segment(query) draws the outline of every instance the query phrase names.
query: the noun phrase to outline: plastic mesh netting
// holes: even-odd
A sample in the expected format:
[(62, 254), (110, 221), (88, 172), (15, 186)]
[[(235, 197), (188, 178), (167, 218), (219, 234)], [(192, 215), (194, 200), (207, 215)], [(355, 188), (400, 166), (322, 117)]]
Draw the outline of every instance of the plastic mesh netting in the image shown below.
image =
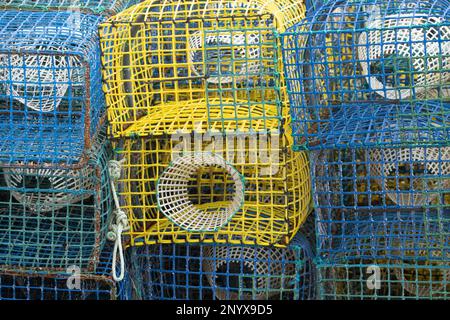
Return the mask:
[(308, 147), (312, 149), (362, 145), (385, 146), (401, 145), (428, 146), (443, 146), (449, 141), (450, 94), (450, 3), (446, 0), (428, 0), (419, 2), (407, 0), (384, 1), (380, 0), (348, 1), (329, 1), (304, 20), (292, 27), (282, 35), (285, 70), (291, 105), (292, 121), (296, 148)]
[[(244, 201), (245, 187), (244, 177), (231, 165), (227, 163), (224, 159), (216, 155), (203, 153), (197, 154), (194, 153), (183, 156), (172, 162), (159, 178), (157, 185), (158, 204), (160, 209), (170, 220), (184, 229), (191, 231), (215, 231), (221, 228), (233, 218), (234, 214), (238, 212), (242, 207)], [(222, 171), (225, 175), (229, 175), (232, 181), (234, 192), (230, 194), (229, 205), (223, 208), (202, 210), (195, 206), (189, 197), (189, 182), (197, 176), (199, 170), (206, 172)]]
[(0, 266), (16, 266), (29, 269), (52, 270), (64, 270), (71, 265), (77, 265), (84, 271), (94, 270), (99, 261), (99, 253), (106, 241), (106, 234), (113, 207), (108, 162), (112, 155), (110, 143), (106, 141), (105, 133), (101, 132), (95, 140), (92, 149), (87, 153), (88, 161), (77, 168), (60, 166), (47, 166), (35, 165), (2, 167), (0, 183)]
[[(126, 139), (117, 148), (118, 158), (123, 164), (122, 176), (119, 182), (118, 188), (122, 201), (122, 208), (129, 217), (131, 228), (128, 234), (131, 238), (131, 245), (163, 243), (208, 242), (286, 246), (309, 214), (311, 207), (311, 189), (308, 158), (305, 152), (293, 153), (290, 149), (290, 140), (287, 135), (267, 134), (244, 134), (226, 135), (209, 133), (198, 137), (192, 135), (173, 137), (157, 137)], [(196, 166), (185, 166), (181, 164), (198, 162)], [(177, 179), (169, 179), (171, 175)]]
[(318, 249), (322, 258), (318, 265), (319, 275), (320, 297), (326, 299), (448, 299), (450, 294), (450, 267), (449, 234), (450, 210), (434, 209), (406, 209), (394, 211), (347, 210), (330, 214), (326, 211), (320, 211), (316, 219), (319, 226)]
[[(281, 70), (280, 47), (275, 32), (285, 30), (288, 25), (301, 20), (305, 14), (305, 6), (302, 2), (289, 0), (278, 1), (270, 0), (225, 0), (177, 1), (168, 2), (158, 1), (146, 1), (111, 18), (101, 26), (100, 33), (103, 56), (103, 73), (106, 84), (104, 88), (109, 108), (108, 113), (114, 136), (143, 135), (129, 127), (137, 122), (146, 123), (154, 121), (155, 115), (163, 122), (173, 121), (178, 127), (190, 121), (196, 109), (195, 103), (205, 104), (206, 109), (195, 114), (197, 122), (218, 122), (237, 125), (239, 121), (281, 121), (282, 113), (281, 106), (287, 99)], [(174, 116), (171, 110), (181, 102), (190, 102), (189, 112)], [(146, 134), (158, 134), (159, 125), (147, 126)]]
[(0, 157), (1, 162), (66, 163), (77, 164), (83, 156), (83, 151), (91, 146), (93, 137), (99, 129), (105, 114), (104, 96), (101, 90), (102, 83), (100, 67), (100, 50), (98, 41), (97, 28), (102, 19), (96, 16), (67, 12), (51, 12), (1, 11), (0, 16)]
[(95, 272), (87, 274), (65, 273), (76, 271), (74, 269), (58, 273), (27, 272), (18, 270), (4, 269), (0, 268), (0, 300), (105, 300), (124, 299), (123, 291), (116, 287), (116, 283), (111, 279), (111, 267), (112, 259), (111, 248), (108, 247), (103, 250), (100, 257), (100, 262)]
[(128, 253), (130, 264), (129, 270), (131, 291), (133, 299), (176, 300), (252, 300), (285, 299), (306, 300), (315, 298), (315, 272), (312, 253), (308, 241), (300, 235), (293, 240), (289, 248), (279, 248), (224, 245), (160, 245), (129, 248)]
[(312, 157), (312, 168), (314, 168), (313, 182), (315, 194), (315, 203), (317, 208), (331, 212), (343, 209), (362, 208), (370, 210), (380, 210), (400, 208), (439, 208), (446, 209), (450, 208), (450, 147), (432, 148), (365, 148), (316, 151)]

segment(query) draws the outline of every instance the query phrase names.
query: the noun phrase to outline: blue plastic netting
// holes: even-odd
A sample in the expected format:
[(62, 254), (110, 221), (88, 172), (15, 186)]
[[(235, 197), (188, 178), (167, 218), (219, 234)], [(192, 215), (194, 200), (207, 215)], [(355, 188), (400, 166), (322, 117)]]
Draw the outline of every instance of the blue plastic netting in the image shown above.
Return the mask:
[(103, 18), (91, 15), (65, 12), (36, 12), (2, 11), (0, 17), (0, 161), (4, 163), (14, 163), (18, 161), (29, 163), (63, 163), (69, 164), (79, 163), (85, 155), (83, 151), (90, 147), (94, 134), (98, 131), (105, 112), (105, 104), (102, 89), (100, 54), (97, 31), (97, 27)]
[(290, 98), (293, 133), (297, 150), (306, 147), (313, 149), (373, 145), (380, 146), (395, 145), (436, 146), (449, 145), (450, 137), (450, 4), (447, 0), (427, 0), (418, 2), (413, 0), (352, 0), (340, 1), (333, 0), (326, 3), (300, 23), (290, 28), (282, 36), (285, 71)]
[(160, 245), (130, 248), (128, 252), (129, 269), (129, 278), (128, 282), (131, 287), (129, 294), (135, 299), (172, 300), (186, 299), (190, 300), (233, 299), (245, 300), (254, 299), (293, 299), (297, 300), (314, 299), (315, 295), (315, 272), (313, 262), (313, 254), (308, 241), (304, 236), (299, 235), (287, 249), (249, 246), (215, 245)]

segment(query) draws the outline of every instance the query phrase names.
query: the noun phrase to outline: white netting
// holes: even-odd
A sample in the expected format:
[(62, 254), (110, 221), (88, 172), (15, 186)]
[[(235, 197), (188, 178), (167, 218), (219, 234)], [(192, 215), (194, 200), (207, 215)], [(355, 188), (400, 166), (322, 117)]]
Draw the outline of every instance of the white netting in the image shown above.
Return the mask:
[(79, 170), (41, 169), (28, 167), (26, 168), (4, 168), (4, 175), (7, 187), (11, 190), (11, 193), (16, 200), (34, 212), (45, 212), (58, 210), (80, 201), (92, 195), (85, 191), (94, 189), (92, 175), (94, 174), (93, 170), (87, 168)]
[[(47, 112), (53, 111), (57, 109), (69, 88), (75, 84), (80, 84), (84, 76), (82, 69), (82, 65), (77, 57), (66, 54), (64, 54), (65, 49), (61, 47), (57, 47), (51, 44), (51, 41), (56, 41), (51, 37), (60, 38), (82, 36), (79, 30), (74, 27), (74, 30), (49, 26), (40, 26), (31, 30), (25, 29), (19, 29), (22, 36), (28, 35), (29, 39), (23, 41), (20, 37), (17, 41), (17, 49), (24, 53), (0, 54), (0, 81), (5, 87), (7, 94), (17, 101), (29, 108), (36, 111)], [(45, 38), (38, 44), (34, 44), (35, 38), (41, 36)]]
[(433, 99), (446, 100), (450, 99), (450, 85), (447, 85), (439, 87), (428, 90), (425, 90), (425, 91), (417, 95), (418, 100), (429, 100)]
[[(198, 76), (204, 75), (204, 66), (208, 69), (215, 69), (213, 76), (209, 75), (206, 69), (208, 77), (206, 81), (215, 84), (224, 84), (248, 80), (257, 75), (261, 67), (259, 60), (261, 53), (259, 34), (255, 33), (234, 31), (206, 35), (205, 37), (203, 32), (199, 31), (190, 36), (189, 43), (189, 59), (193, 73)], [(203, 48), (205, 43), (208, 48)]]
[[(184, 229), (190, 231), (216, 231), (229, 222), (236, 212), (240, 210), (244, 201), (244, 195), (245, 191), (244, 180), (240, 173), (232, 166), (219, 156), (208, 153), (198, 153), (182, 156), (172, 162), (159, 179), (157, 187), (158, 204), (162, 213), (174, 223)], [(189, 197), (189, 184), (192, 178), (196, 178), (201, 168), (212, 168), (210, 167), (220, 168), (227, 172), (234, 184), (234, 194), (231, 200), (225, 208), (223, 205), (211, 206), (207, 209), (201, 209), (194, 204)]]
[[(433, 245), (424, 241), (418, 243), (414, 240), (402, 245), (402, 251), (398, 253), (405, 258), (392, 263), (402, 267), (393, 267), (395, 277), (400, 280), (404, 289), (411, 294), (419, 298), (424, 298), (447, 293), (446, 288), (450, 280), (450, 254), (447, 250), (438, 248), (438, 244)], [(423, 265), (418, 262), (418, 257), (422, 257), (424, 261)]]
[(215, 291), (216, 297), (221, 300), (235, 300), (239, 299), (252, 300), (263, 300), (278, 295), (284, 290), (294, 287), (296, 271), (295, 265), (296, 259), (295, 252), (291, 249), (237, 246), (218, 246), (214, 247), (207, 247), (204, 252), (203, 269), (207, 276), (208, 282)]
[[(0, 64), (6, 68), (3, 74), (3, 80), (7, 83), (6, 88), (6, 92), (15, 100), (25, 105), (32, 110), (44, 112), (50, 112), (58, 108), (69, 87), (71, 69), (77, 65), (77, 61), (74, 57), (59, 55), (21, 54), (13, 54), (9, 56), (4, 55), (0, 57)], [(25, 49), (41, 50), (45, 48), (34, 47)]]
[(374, 179), (391, 200), (397, 204), (403, 206), (415, 206), (426, 205), (439, 195), (438, 190), (443, 190), (450, 185), (450, 179), (441, 178), (450, 175), (450, 148), (446, 148), (426, 148), (374, 149), (370, 151), (368, 158), (370, 176)]
[(439, 25), (446, 22), (442, 17), (422, 16), (416, 14), (414, 17), (403, 15), (391, 15), (384, 17), (377, 16), (369, 20), (366, 26), (369, 31), (365, 31), (360, 34), (358, 42), (358, 53), (360, 66), (372, 90), (376, 91), (380, 95), (389, 99), (404, 99), (414, 94), (418, 94), (433, 87), (437, 87), (447, 82), (450, 76), (450, 27)]

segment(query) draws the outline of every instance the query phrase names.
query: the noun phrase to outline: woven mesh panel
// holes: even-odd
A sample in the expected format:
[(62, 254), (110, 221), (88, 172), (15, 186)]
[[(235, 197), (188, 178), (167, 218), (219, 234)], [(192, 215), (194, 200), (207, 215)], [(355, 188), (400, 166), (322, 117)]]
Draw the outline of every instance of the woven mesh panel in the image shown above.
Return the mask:
[[(197, 1), (179, 1), (170, 2), (146, 1), (111, 18), (101, 26), (100, 32), (102, 49), (104, 57), (103, 73), (106, 84), (105, 91), (109, 108), (108, 114), (112, 127), (112, 134), (118, 137), (144, 133), (129, 128), (138, 121), (144, 123), (154, 120), (155, 115), (164, 122), (173, 121), (178, 128), (191, 119), (195, 106), (192, 102), (188, 113), (174, 118), (170, 111), (181, 102), (206, 100), (206, 109), (197, 114), (194, 122), (219, 123), (226, 127), (231, 123), (234, 129), (242, 122), (281, 121), (281, 117), (287, 115), (287, 108), (281, 110), (281, 104), (287, 101), (281, 70), (280, 47), (274, 31), (285, 30), (288, 25), (298, 21), (305, 16), (305, 5), (301, 2), (289, 0), (277, 1), (270, 0), (232, 1), (205, 0)], [(159, 126), (149, 126), (144, 134), (158, 134)], [(253, 109), (257, 109), (256, 115), (251, 114)], [(261, 116), (257, 110), (263, 110)]]
[(298, 236), (287, 249), (246, 246), (218, 245), (161, 245), (129, 248), (128, 254), (131, 265), (129, 269), (131, 281), (131, 290), (135, 299), (175, 300), (218, 300), (222, 299), (233, 300), (246, 300), (291, 299), (300, 300), (315, 299), (314, 280), (315, 272), (312, 260), (312, 256), (309, 244), (304, 237)]
[[(322, 258), (318, 266), (321, 299), (449, 299), (450, 287), (449, 281), (450, 273), (449, 234), (450, 212), (446, 210), (423, 210), (405, 209), (400, 211), (347, 210), (331, 215), (325, 212), (318, 212), (317, 223), (321, 225), (318, 237), (319, 241), (318, 251)], [(374, 287), (374, 279), (378, 279), (378, 288)], [(375, 267), (379, 277), (373, 278)]]
[(28, 272), (15, 269), (15, 270), (0, 268), (0, 300), (105, 300), (114, 300), (123, 298), (123, 291), (117, 289), (116, 284), (111, 277), (112, 253), (110, 245), (102, 251), (100, 258), (100, 262), (94, 273), (81, 273), (79, 279), (79, 284), (75, 278), (77, 274), (66, 271), (58, 273)]
[(329, 150), (313, 153), (312, 160), (312, 168), (314, 168), (313, 184), (315, 189), (315, 203), (317, 208), (332, 212), (343, 209), (361, 208), (371, 210), (381, 210), (401, 208), (437, 208), (448, 209), (450, 205), (450, 147), (440, 148), (400, 148), (396, 149), (388, 148), (384, 149), (378, 148)]
[(109, 174), (107, 164), (112, 154), (111, 147), (102, 131), (96, 139), (92, 148), (88, 153), (89, 161), (78, 168), (57, 167), (33, 165), (25, 167), (21, 166), (3, 167), (0, 183), (0, 265), (45, 270), (64, 270), (71, 265), (77, 265), (83, 270), (93, 270), (99, 261), (99, 253), (105, 243), (108, 220), (113, 209)]
[(104, 97), (101, 91), (100, 51), (98, 42), (97, 27), (102, 20), (100, 17), (67, 12), (51, 12), (1, 11), (0, 16), (0, 136), (0, 159), (4, 162), (27, 162), (76, 164), (82, 160), (83, 151), (91, 146), (93, 137), (99, 129), (104, 117), (105, 109)]
[(313, 149), (363, 145), (386, 146), (412, 144), (416, 146), (443, 146), (449, 139), (450, 93), (450, 18), (447, 0), (429, 0), (418, 3), (411, 0), (380, 1), (374, 0), (360, 1), (348, 0), (344, 1), (329, 1), (304, 20), (288, 30), (282, 36), (285, 70), (290, 96), (293, 132), (297, 148), (308, 147)]

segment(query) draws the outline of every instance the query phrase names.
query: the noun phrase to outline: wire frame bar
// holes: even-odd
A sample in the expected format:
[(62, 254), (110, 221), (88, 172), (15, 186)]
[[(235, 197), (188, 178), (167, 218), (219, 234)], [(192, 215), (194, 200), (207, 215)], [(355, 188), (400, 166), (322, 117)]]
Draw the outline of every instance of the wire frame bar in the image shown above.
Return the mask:
[(90, 148), (94, 135), (99, 129), (105, 116), (105, 105), (104, 96), (101, 90), (102, 82), (100, 67), (100, 50), (98, 41), (97, 26), (104, 19), (98, 16), (69, 12), (48, 12), (2, 11), (0, 16), (0, 159), (3, 163), (26, 162), (58, 164), (64, 162), (68, 165), (75, 165), (87, 160), (83, 156), (83, 151)]
[[(293, 237), (311, 210), (311, 189), (308, 157), (305, 152), (293, 153), (290, 149), (290, 141), (288, 135), (280, 134), (244, 134), (226, 135), (211, 132), (204, 135), (182, 135), (174, 137), (143, 137), (121, 141), (116, 147), (119, 160), (123, 161), (122, 177), (118, 187), (122, 203), (122, 208), (128, 215), (131, 226), (129, 233), (130, 245), (211, 242), (219, 243), (286, 246)], [(242, 176), (245, 189), (243, 207), (235, 213), (227, 223), (214, 230), (200, 232), (189, 227), (189, 218), (184, 224), (169, 218), (173, 209), (182, 203), (175, 201), (167, 206), (161, 206), (161, 195), (157, 192), (163, 172), (169, 169), (172, 161), (193, 152), (203, 154), (207, 157), (214, 155), (219, 156), (235, 169), (230, 173), (226, 169), (207, 165), (199, 167), (192, 175), (180, 173), (186, 178), (183, 183), (183, 198), (201, 212), (211, 212), (200, 222), (208, 224), (214, 216), (212, 212), (221, 212), (231, 205), (237, 199), (236, 194), (241, 188), (233, 177), (234, 170)], [(178, 199), (181, 194), (177, 191), (173, 193), (173, 200)]]
[(315, 272), (312, 253), (309, 243), (304, 236), (300, 235), (287, 248), (223, 245), (160, 245), (129, 248), (127, 254), (130, 262), (129, 273), (131, 286), (130, 291), (134, 299), (150, 300), (274, 300), (281, 299), (306, 300), (315, 298)]
[(418, 2), (411, 0), (384, 1), (380, 0), (348, 1), (328, 1), (319, 10), (285, 32), (282, 36), (282, 44), (286, 79), (290, 98), (293, 132), (296, 149), (308, 148), (317, 149), (343, 147), (412, 145), (417, 146), (448, 146), (450, 115), (450, 22), (449, 2), (445, 0), (430, 0)]
[(94, 143), (93, 147), (88, 154), (89, 162), (77, 169), (69, 169), (62, 167), (24, 166), (20, 163), (16, 166), (2, 167), (2, 176), (0, 180), (0, 267), (9, 268), (13, 267), (54, 271), (59, 270), (65, 271), (68, 266), (77, 265), (83, 272), (94, 270), (99, 261), (99, 254), (106, 242), (106, 233), (113, 208), (108, 163), (112, 155), (111, 145), (106, 139), (105, 133), (101, 132)]
[(152, 113), (141, 118), (129, 122), (123, 127), (127, 129), (125, 134), (126, 138), (140, 136), (142, 137), (156, 135), (164, 135), (195, 132), (204, 133), (209, 131), (236, 132), (258, 132), (273, 131), (277, 132), (283, 129), (283, 118), (281, 115), (281, 109), (276, 105), (229, 99), (202, 99), (176, 103), (170, 103), (153, 107)]

